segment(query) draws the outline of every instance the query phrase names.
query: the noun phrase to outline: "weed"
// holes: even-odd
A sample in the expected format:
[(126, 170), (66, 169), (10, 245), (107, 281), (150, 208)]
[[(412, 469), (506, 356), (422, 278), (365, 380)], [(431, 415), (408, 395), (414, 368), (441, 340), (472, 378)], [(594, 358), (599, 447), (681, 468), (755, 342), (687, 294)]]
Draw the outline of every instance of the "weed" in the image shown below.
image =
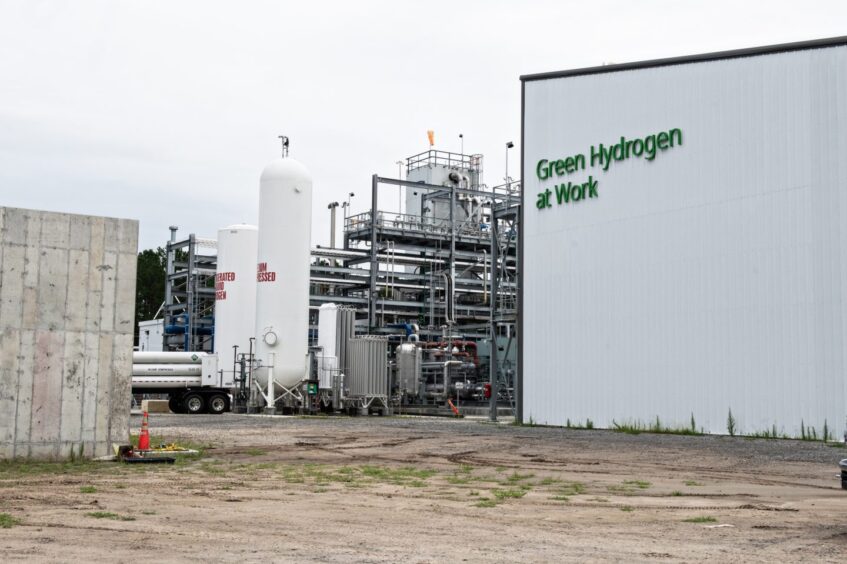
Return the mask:
[(5, 513), (0, 513), (0, 528), (8, 529), (21, 523), (20, 519), (14, 517), (9, 514)]
[[(633, 421), (618, 422), (615, 420), (612, 421), (613, 430), (633, 435), (637, 435), (643, 432), (662, 434), (689, 435), (699, 436), (704, 434), (703, 430), (698, 431), (695, 426), (688, 427), (684, 426), (674, 427), (664, 426), (658, 416), (655, 421), (647, 424), (637, 420)], [(692, 416), (691, 424), (697, 425)]]
[(652, 484), (650, 482), (638, 480), (624, 480), (621, 485), (611, 485), (607, 486), (607, 491), (615, 493), (620, 493), (626, 495), (633, 494), (636, 490), (649, 488)]
[(90, 512), (85, 515), (99, 519), (107, 519), (125, 521), (134, 521), (136, 518), (129, 516), (123, 516), (112, 512), (102, 511), (98, 511), (94, 512)]
[(472, 473), (474, 469), (474, 467), (470, 465), (466, 464), (462, 464), (458, 470), (459, 472), (467, 474)]
[(499, 466), (495, 468), (495, 470), (496, 472), (501, 473), (505, 471), (507, 467)]
[(696, 422), (692, 411), (690, 419), (690, 429), (692, 433), (696, 433), (697, 429), (696, 426)]
[(622, 483), (627, 486), (634, 486), (640, 489), (645, 489), (649, 488), (652, 484), (648, 481), (636, 480), (627, 480)]
[(516, 499), (521, 498), (525, 496), (527, 492), (524, 488), (519, 488), (517, 489), (496, 489), (492, 490), (492, 494), (494, 495), (497, 500), (510, 499)]
[(557, 483), (559, 480), (555, 478), (551, 477), (545, 477), (537, 483), (537, 485), (544, 486), (548, 486)]
[(686, 480), (684, 483), (686, 486), (695, 487), (699, 486), (703, 486), (705, 484), (692, 480)]
[(634, 508), (633, 507), (628, 505), (625, 505), (620, 507), (620, 510), (624, 512), (630, 512), (634, 511)]
[(534, 474), (519, 474), (516, 470), (513, 474), (507, 477), (507, 481), (510, 483), (515, 483), (523, 481), (534, 477)]
[(829, 442), (830, 438), (830, 431), (828, 425), (828, 421), (825, 419), (822, 431), (822, 441), (826, 443), (827, 442)]
[(681, 496), (685, 495), (683, 492), (679, 491), (672, 491), (670, 494), (670, 496)]
[(487, 498), (483, 498), (476, 502), (475, 505), (477, 507), (489, 508), (497, 506), (497, 501)]
[(551, 500), (558, 501), (562, 501), (569, 502), (570, 498), (566, 495), (557, 495), (550, 497)]
[(142, 509), (141, 514), (146, 515), (156, 515), (157, 513), (156, 511), (148, 510), (143, 510)]
[(478, 496), (480, 495), (478, 491), (472, 490), (470, 492), (469, 490), (468, 496)]
[(249, 456), (261, 456), (267, 454), (267, 452), (261, 449), (257, 448), (251, 448), (245, 451), (245, 453)]
[(577, 482), (565, 482), (558, 487), (557, 490), (561, 495), (571, 496), (580, 494), (584, 492), (585, 488), (584, 484)]
[(717, 521), (717, 519), (713, 517), (709, 516), (700, 516), (688, 518), (683, 520), (683, 522), (696, 523), (713, 523)]
[(119, 483), (121, 484), (116, 484), (114, 485), (115, 489), (127, 489), (128, 486), (125, 484)]
[(88, 485), (86, 486), (81, 486), (80, 488), (80, 492), (85, 494), (89, 494), (96, 493), (97, 490), (95, 486)]
[(737, 422), (732, 413), (731, 408), (730, 408), (728, 413), (727, 422), (727, 431), (730, 436), (735, 436), (737, 431)]

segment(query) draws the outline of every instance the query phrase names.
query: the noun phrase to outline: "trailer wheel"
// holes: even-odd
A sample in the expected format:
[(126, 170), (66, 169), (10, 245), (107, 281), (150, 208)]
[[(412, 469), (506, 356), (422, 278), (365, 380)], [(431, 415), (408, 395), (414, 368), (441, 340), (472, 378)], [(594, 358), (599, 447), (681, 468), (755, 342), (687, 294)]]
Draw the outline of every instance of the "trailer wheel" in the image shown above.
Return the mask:
[(179, 397), (169, 397), (168, 404), (169, 410), (173, 413), (177, 414), (182, 412), (182, 406)]
[(228, 406), (228, 402), (226, 396), (219, 394), (213, 394), (207, 399), (208, 412), (212, 414), (221, 414), (227, 411)]
[(196, 414), (204, 412), (206, 405), (203, 397), (200, 394), (192, 393), (184, 396), (182, 404), (185, 411), (189, 414)]

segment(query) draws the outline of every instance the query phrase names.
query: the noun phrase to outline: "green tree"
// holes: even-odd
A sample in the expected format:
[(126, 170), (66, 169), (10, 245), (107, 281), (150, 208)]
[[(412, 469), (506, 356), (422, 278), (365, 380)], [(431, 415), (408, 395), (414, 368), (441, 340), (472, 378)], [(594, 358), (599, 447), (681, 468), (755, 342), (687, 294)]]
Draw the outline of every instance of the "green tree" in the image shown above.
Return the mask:
[(153, 319), (164, 301), (166, 268), (167, 261), (165, 250), (160, 247), (154, 250), (150, 249), (140, 252), (138, 256), (137, 272), (135, 320), (135, 328), (136, 344), (138, 337), (138, 321)]

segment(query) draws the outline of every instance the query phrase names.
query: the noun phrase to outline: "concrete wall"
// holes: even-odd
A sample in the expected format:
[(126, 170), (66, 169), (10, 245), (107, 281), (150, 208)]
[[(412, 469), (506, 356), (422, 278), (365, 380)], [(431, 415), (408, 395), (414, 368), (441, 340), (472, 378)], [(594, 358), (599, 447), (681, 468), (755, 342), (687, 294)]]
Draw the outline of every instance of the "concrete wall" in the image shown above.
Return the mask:
[(71, 455), (98, 456), (109, 453), (111, 442), (127, 442), (128, 434), (138, 231), (138, 221), (66, 214), (0, 207), (0, 458), (33, 456), (39, 458), (66, 457)]

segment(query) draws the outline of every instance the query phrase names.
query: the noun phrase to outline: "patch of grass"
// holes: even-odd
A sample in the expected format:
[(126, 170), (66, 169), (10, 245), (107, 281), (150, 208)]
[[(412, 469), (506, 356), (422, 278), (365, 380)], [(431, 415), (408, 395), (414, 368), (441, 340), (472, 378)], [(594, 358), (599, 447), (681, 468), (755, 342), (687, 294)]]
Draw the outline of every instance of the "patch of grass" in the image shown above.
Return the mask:
[(589, 500), (601, 503), (607, 503), (609, 500), (607, 498), (599, 497), (594, 497)]
[(683, 520), (683, 522), (696, 523), (713, 523), (717, 521), (717, 519), (713, 517), (709, 516), (699, 516), (695, 517), (688, 518)]
[(21, 520), (7, 513), (0, 513), (0, 528), (7, 529), (17, 525), (21, 524)]
[(620, 510), (624, 512), (630, 512), (634, 511), (634, 508), (633, 507), (628, 505), (625, 505), (620, 507)]
[(115, 471), (118, 466), (107, 463), (95, 462), (90, 460), (78, 459), (71, 461), (47, 461), (19, 458), (0, 461), (0, 478), (42, 475), (47, 474), (80, 474), (84, 473), (111, 472)]
[(455, 485), (460, 485), (469, 483), (477, 480), (475, 477), (464, 475), (457, 475), (456, 474), (447, 477), (446, 480), (449, 483)]
[(686, 486), (695, 487), (703, 486), (705, 484), (692, 480), (686, 480), (684, 483)]
[(506, 471), (506, 467), (501, 466), (497, 466), (495, 469), (496, 472), (499, 473)]
[(97, 491), (96, 487), (91, 485), (86, 485), (88, 486), (81, 486), (80, 488), (80, 492), (85, 494), (89, 494), (96, 493)]
[(516, 470), (513, 474), (509, 475), (506, 479), (507, 482), (512, 484), (527, 480), (534, 477), (534, 474), (519, 474)]
[(538, 484), (536, 485), (543, 486), (547, 486), (555, 484), (559, 482), (559, 480), (555, 478), (551, 477), (546, 477), (536, 483)]
[(569, 496), (565, 495), (555, 495), (550, 497), (551, 500), (569, 502), (570, 500)]
[(521, 498), (525, 496), (528, 490), (521, 488), (515, 489), (493, 489), (491, 493), (492, 493), (497, 500), (512, 499), (517, 499)]
[(141, 514), (146, 515), (156, 515), (157, 513), (156, 511), (148, 510), (143, 510), (142, 509)]
[(637, 420), (619, 422), (612, 420), (613, 431), (636, 435), (642, 433), (667, 434), (679, 435), (696, 436), (703, 435), (705, 431), (696, 429), (696, 424), (692, 413), (692, 417), (689, 426), (668, 426), (663, 424), (658, 416), (654, 421), (647, 423)]
[(625, 480), (623, 483), (624, 485), (637, 487), (639, 489), (645, 489), (649, 488), (652, 484), (650, 482), (641, 480)]
[(478, 496), (480, 495), (478, 491), (472, 490), (468, 492), (468, 496)]
[(261, 456), (266, 454), (268, 453), (264, 450), (257, 448), (251, 448), (245, 451), (245, 453), (249, 456)]
[(670, 492), (670, 496), (682, 496), (686, 495), (682, 492), (677, 490)]
[(585, 424), (578, 422), (573, 422), (568, 418), (566, 421), (566, 428), (570, 429), (581, 430), (590, 430), (594, 429), (594, 422), (590, 418), (586, 418)]
[(626, 495), (632, 494), (636, 491), (646, 489), (652, 486), (650, 482), (639, 480), (624, 480), (621, 485), (611, 485), (607, 486), (607, 491), (615, 493), (620, 493)]
[(497, 506), (497, 501), (487, 498), (483, 498), (485, 499), (481, 499), (474, 504), (477, 507), (489, 508)]
[(116, 489), (126, 489), (129, 487), (125, 484), (121, 483), (119, 484), (115, 484), (114, 487)]
[(130, 516), (123, 516), (112, 512), (102, 511), (92, 512), (86, 513), (87, 516), (99, 519), (106, 519), (124, 521), (133, 521), (136, 519)]

